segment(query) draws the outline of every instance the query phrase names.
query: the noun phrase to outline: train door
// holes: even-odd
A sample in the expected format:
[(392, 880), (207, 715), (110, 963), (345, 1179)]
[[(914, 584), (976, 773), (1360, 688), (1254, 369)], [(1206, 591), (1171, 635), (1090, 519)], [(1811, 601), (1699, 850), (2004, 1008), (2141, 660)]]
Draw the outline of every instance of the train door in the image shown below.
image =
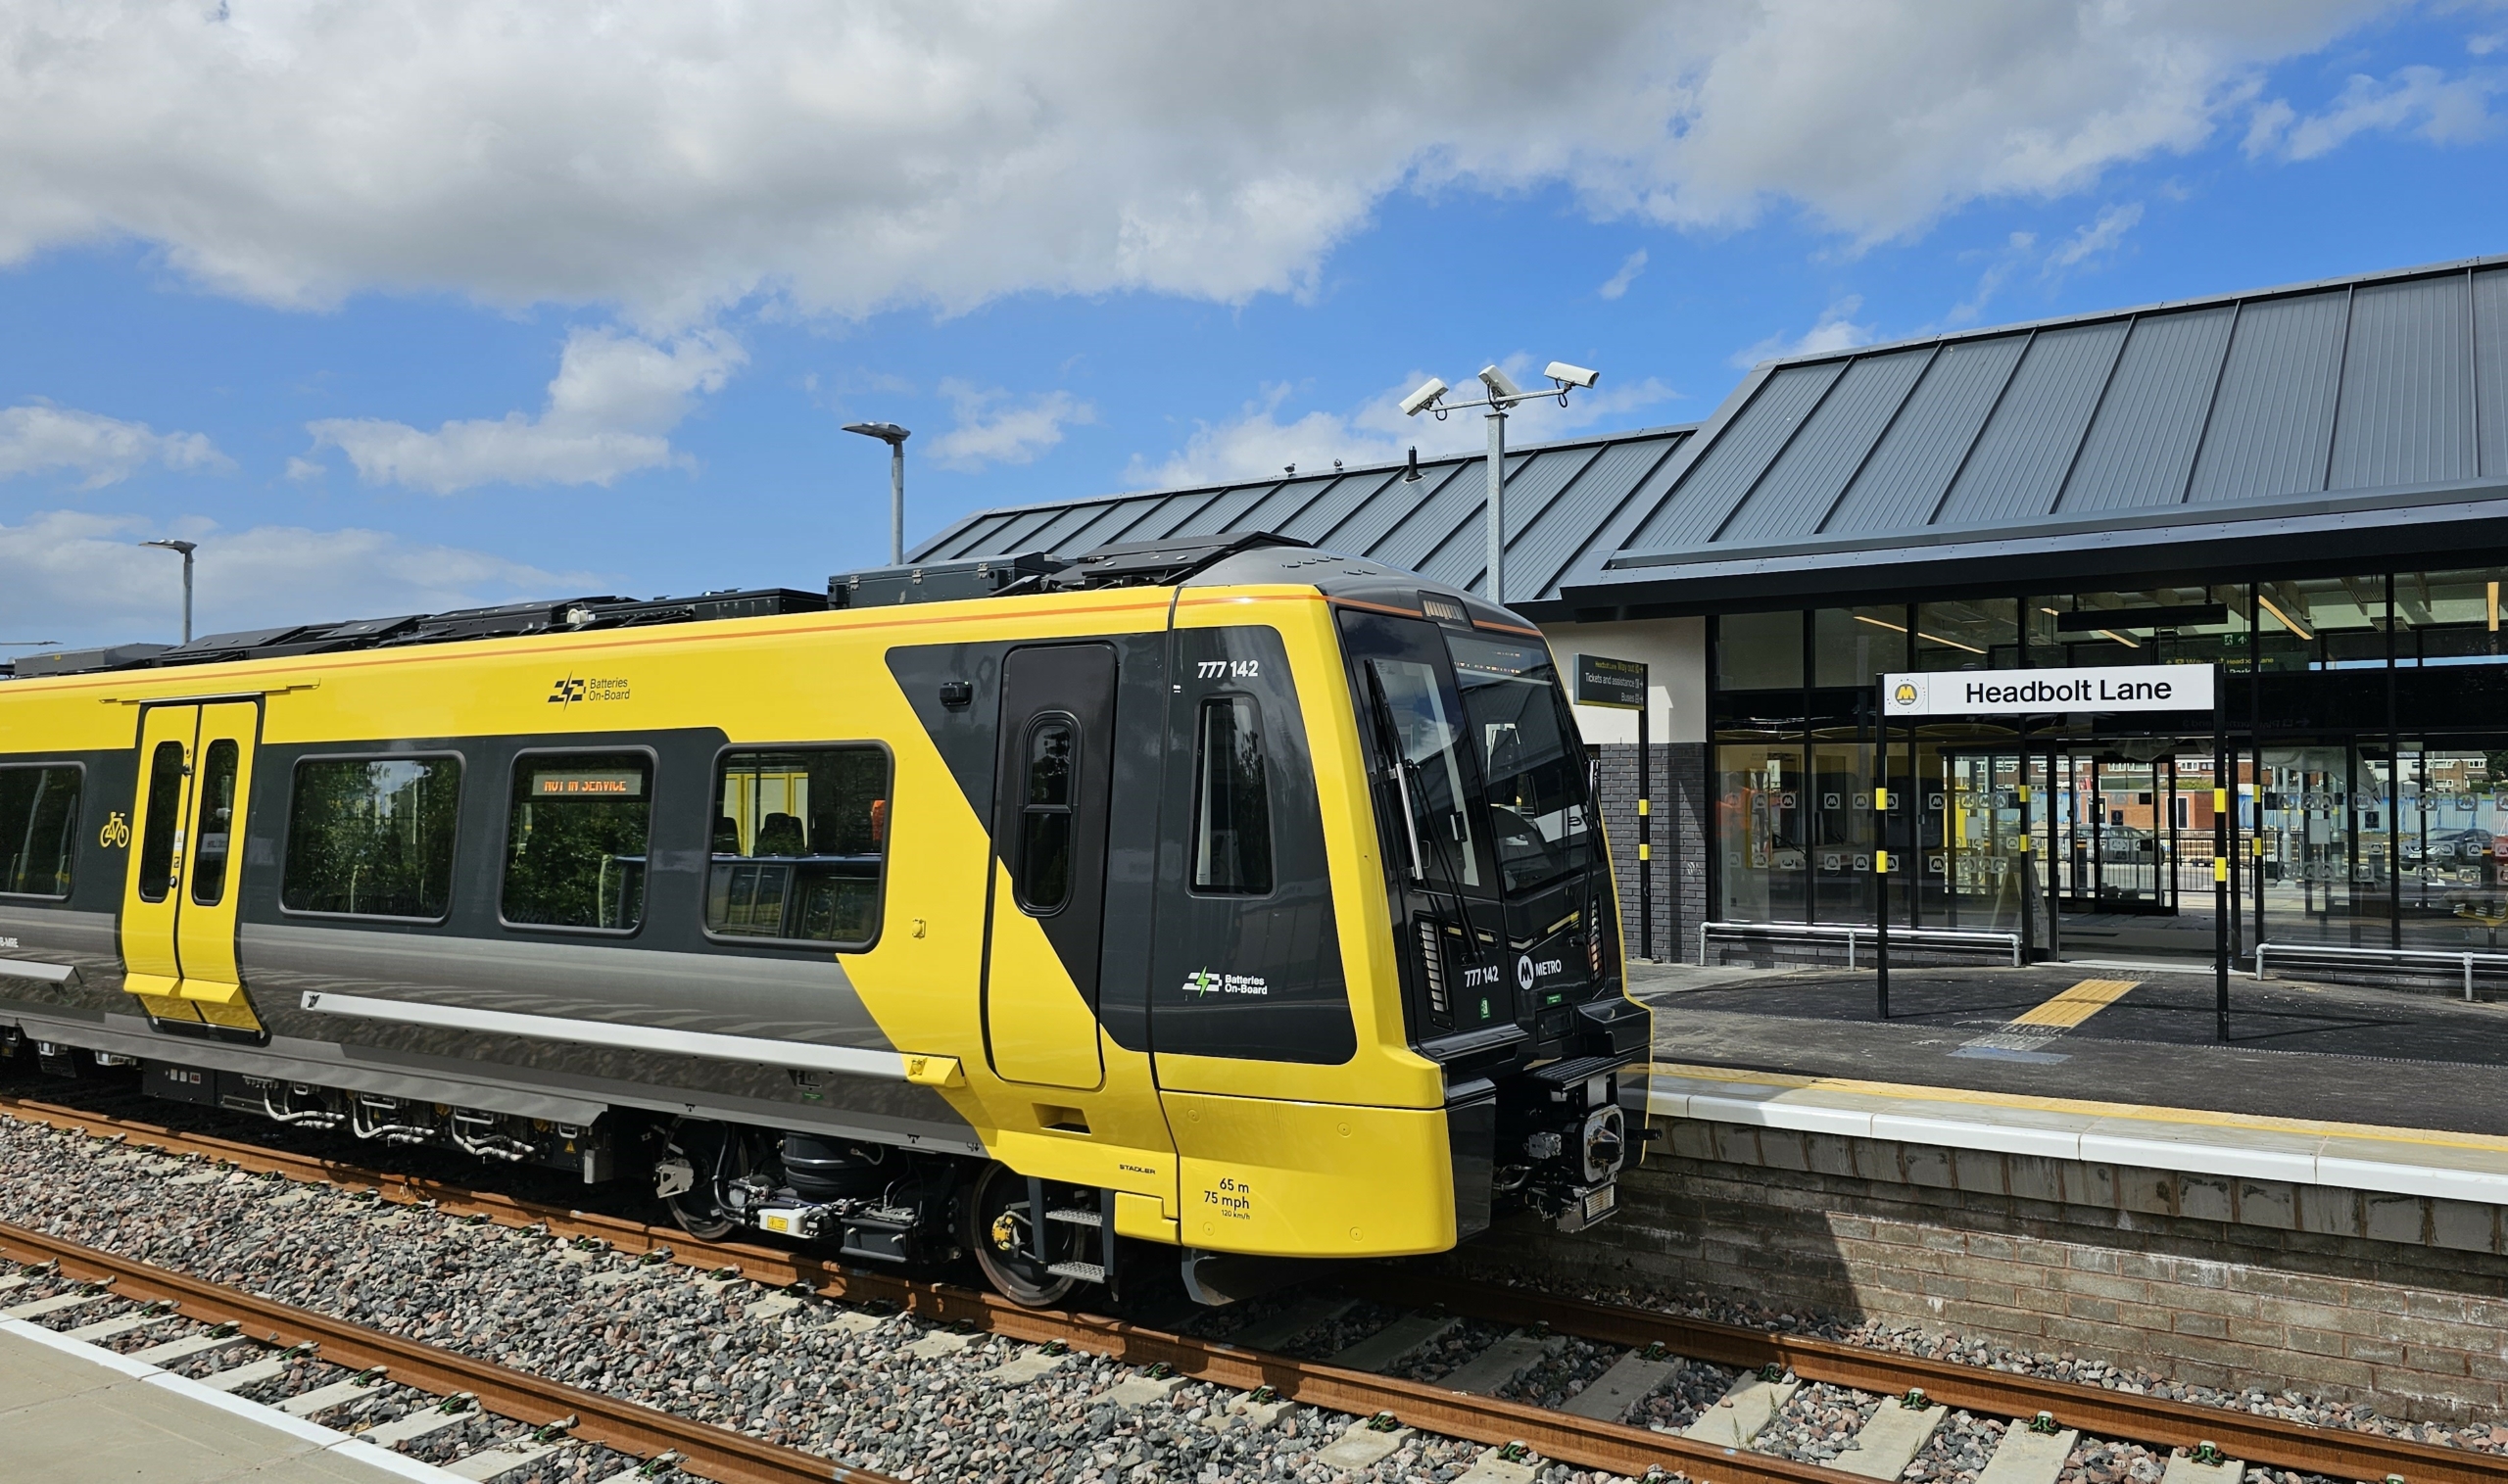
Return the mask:
[(1106, 644), (1062, 644), (1015, 647), (1004, 656), (992, 830), (995, 863), (986, 966), (985, 1012), (988, 1049), (995, 1074), (1009, 1081), (1091, 1090), (1103, 1082), (1097, 1015), (1117, 666), (1114, 648)]
[(211, 1032), (257, 1038), (264, 1032), (243, 988), (236, 951), (237, 874), (243, 866), (242, 832), (248, 806), (259, 715), (256, 701), (152, 706), (141, 717), (139, 781), (130, 813), (133, 868), (126, 883), (120, 933), (126, 985), (160, 1029), (206, 1028)]

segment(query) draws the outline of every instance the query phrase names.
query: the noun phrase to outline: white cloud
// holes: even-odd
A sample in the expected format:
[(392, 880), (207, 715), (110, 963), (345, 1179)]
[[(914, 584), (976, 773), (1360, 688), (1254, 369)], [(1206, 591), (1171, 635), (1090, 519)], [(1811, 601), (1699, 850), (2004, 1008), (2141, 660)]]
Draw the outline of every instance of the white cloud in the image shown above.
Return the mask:
[[(424, 611), (585, 590), (588, 578), (555, 574), (480, 551), (422, 543), (369, 529), (321, 531), (274, 525), (223, 533), (210, 521), (183, 522), (177, 533), (198, 541), (196, 631), (209, 633), (273, 625)], [(0, 628), (26, 639), (58, 639), (71, 646), (151, 639), (170, 642), (180, 631), (178, 565), (165, 552), (140, 550), (134, 543), (168, 532), (149, 517), (57, 510), (34, 513), (17, 526), (0, 525)]]
[[(1266, 386), (1260, 399), (1244, 403), (1237, 417), (1216, 424), (1199, 422), (1184, 447), (1155, 461), (1135, 455), (1121, 478), (1128, 489), (1174, 488), (1278, 476), (1292, 463), (1304, 474), (1329, 470), (1335, 457), (1351, 465), (1398, 460), (1415, 445), (1427, 457), (1486, 448), (1485, 416), (1478, 410), (1457, 412), (1441, 422), (1428, 413), (1407, 418), (1399, 410), (1399, 400), (1427, 378), (1418, 371), (1351, 409), (1307, 411), (1283, 422), (1280, 411), (1294, 390), (1286, 385)], [(1633, 383), (1573, 393), (1566, 409), (1550, 399), (1520, 404), (1509, 416), (1508, 438), (1512, 447), (1561, 437), (1600, 421), (1676, 399), (1681, 395), (1652, 376)], [(1500, 362), (1519, 385), (1538, 385), (1530, 357), (1519, 353)], [(1477, 388), (1457, 398), (1478, 396)]]
[(2255, 108), (2243, 148), (2249, 157), (2303, 161), (2326, 155), (2363, 132), (2404, 132), (2437, 144), (2465, 143), (2492, 134), (2496, 123), (2488, 112), (2488, 97), (2502, 86), (2496, 76), (2475, 75), (2451, 79), (2435, 67), (2413, 66), (2400, 69), (2384, 81), (2363, 75), (2350, 76), (2342, 93), (2323, 112), (2302, 117), (2287, 102), (2277, 98)]
[(0, 23), (0, 263), (66, 244), (135, 238), (198, 283), (270, 304), (328, 304), (364, 288), (457, 292), (499, 304), (612, 302), (649, 329), (705, 323), (711, 309), (764, 291), (808, 311), (852, 314), (907, 302), (960, 310), (1006, 293), (1144, 290), (1231, 301), (1312, 285), (1326, 254), (1402, 188), (1511, 192), (1564, 182), (1593, 215), (1723, 227), (1787, 202), (1858, 242), (1910, 232), (1972, 198), (2077, 192), (2117, 163), (2199, 147), (2253, 95), (2263, 66), (2313, 50), (2385, 7), (2379, 0), (2226, 0), (2177, 7), (2109, 0), (1760, 0), (1756, 5), (1592, 0), (1526, 22), (1519, 7), (1461, 7), (1427, 24), (1403, 6), (1136, 6), (1085, 1), (871, 0), (844, 6), (614, 6), (596, 0), (379, 0), (347, 8), (254, 0), (211, 7), (141, 0), (20, 0)]
[(2076, 265), (2091, 258), (2113, 250), (2145, 215), (2141, 202), (2107, 209), (2093, 222), (2080, 227), (2075, 234), (2049, 255), (2047, 271), (2051, 272)]
[(1026, 464), (1061, 442), (1065, 425), (1094, 423), (1094, 407), (1059, 390), (1017, 402), (1002, 390), (980, 388), (958, 378), (945, 378), (938, 389), (953, 403), (957, 425), (932, 442), (934, 459), (944, 467), (972, 472), (989, 463)]
[(1789, 341), (1782, 334), (1770, 337), (1732, 355), (1730, 363), (1746, 369), (1771, 359), (1835, 352), (1871, 344), (1875, 337), (1873, 325), (1853, 323), (1851, 317), (1861, 308), (1861, 297), (1851, 295), (1830, 305), (1810, 330)]
[(1643, 271), (1648, 262), (1648, 252), (1641, 248), (1629, 255), (1611, 278), (1597, 288), (1597, 295), (1607, 301), (1616, 301), (1623, 297), (1628, 289)]
[[(316, 448), (337, 447), (348, 456), (362, 480), (447, 494), (491, 483), (603, 485), (642, 469), (689, 462), (672, 450), (667, 435), (685, 417), (695, 394), (715, 392), (747, 356), (737, 344), (720, 332), (692, 332), (664, 345), (604, 330), (576, 329), (568, 337), (543, 411), (536, 418), (515, 410), (499, 419), (448, 420), (431, 433), (402, 422), (370, 418), (332, 418), (308, 423)], [(291, 461), (290, 477), (302, 477), (301, 459)]]
[(195, 433), (156, 433), (147, 424), (38, 403), (0, 409), (0, 479), (57, 470), (79, 475), (82, 488), (98, 488), (118, 482), (152, 464), (175, 471), (231, 468), (232, 463), (206, 435)]

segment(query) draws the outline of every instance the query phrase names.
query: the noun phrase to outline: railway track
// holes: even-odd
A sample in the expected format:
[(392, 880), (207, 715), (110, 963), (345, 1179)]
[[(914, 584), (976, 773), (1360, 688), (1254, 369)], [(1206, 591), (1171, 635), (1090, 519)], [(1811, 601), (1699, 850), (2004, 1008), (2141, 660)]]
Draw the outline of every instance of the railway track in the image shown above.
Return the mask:
[[(672, 1228), (573, 1210), (24, 1098), (0, 1097), (0, 1112), (59, 1128), (227, 1163), (247, 1172), (327, 1183), (593, 1242), (845, 1303), (892, 1306), (930, 1323), (1108, 1357), (1140, 1369), (1138, 1400), (1158, 1400), (1185, 1382), (1208, 1382), (1238, 1395), (1226, 1411), (1260, 1426), (1279, 1408), (1300, 1403), (1360, 1418), (1334, 1446), (1338, 1460), (1359, 1468), (1390, 1455), (1412, 1431), (1489, 1445), (1469, 1478), (1476, 1484), (1531, 1477), (1525, 1456), (1642, 1478), (1657, 1472), (1722, 1484), (1836, 1484), (1842, 1474), (1895, 1479), (1952, 1410), (2010, 1421), (1980, 1484), (2053, 1484), (2078, 1438), (2127, 1442), (2171, 1455), (2170, 1484), (2231, 1484), (2242, 1465), (2262, 1465), (2338, 1479), (2433, 1484), (2508, 1484), (2508, 1458), (1758, 1330), (1645, 1310), (1385, 1270), (1370, 1271), (1368, 1300), (1405, 1311), (1375, 1332), (1313, 1360), (1278, 1353), (1353, 1304), (1318, 1297), (1248, 1326), (1241, 1341), (1205, 1339), (1092, 1315), (1029, 1311), (986, 1292), (846, 1269), (798, 1253), (735, 1242), (699, 1242)], [(680, 1450), (697, 1472), (730, 1483), (799, 1476), (772, 1469), (802, 1465), (828, 1478), (829, 1460), (786, 1449), (758, 1459), (704, 1456), (651, 1429), (664, 1414), (560, 1386), (565, 1394), (515, 1392), (521, 1411), (572, 1412), (586, 1420), (578, 1436)], [(1853, 1393), (1867, 1410), (1855, 1444), (1825, 1466), (1754, 1450), (1752, 1443), (1806, 1384)], [(1497, 1397), (1561, 1335), (1622, 1351), (1617, 1363), (1556, 1410)], [(1683, 1362), (1732, 1372), (1723, 1397), (1676, 1433), (1628, 1425), (1619, 1418)], [(1493, 1344), (1447, 1375), (1423, 1382), (1382, 1373), (1467, 1319), (1499, 1333)], [(356, 1346), (431, 1348), (377, 1335), (323, 1340), (326, 1355), (367, 1354)], [(127, 1264), (158, 1283), (197, 1281), (93, 1253), (78, 1262)], [(0, 1246), (49, 1239), (0, 1226)], [(738, 1434), (687, 1422), (717, 1448)], [(444, 1371), (444, 1387), (490, 1394)], [(439, 1351), (434, 1365), (476, 1364)], [(355, 1328), (309, 1314), (300, 1322)], [(525, 1377), (499, 1385), (555, 1385)]]
[[(313, 1401), (344, 1405), (382, 1379), (464, 1404), (450, 1410), (413, 1407), (384, 1438), (410, 1438), (465, 1420), (470, 1408), (514, 1421), (511, 1445), (454, 1476), (484, 1481), (522, 1470), (567, 1438), (604, 1446), (638, 1460), (609, 1476), (613, 1484), (655, 1477), (664, 1460), (715, 1484), (792, 1484), (840, 1478), (866, 1484), (892, 1484), (881, 1474), (833, 1467), (828, 1460), (410, 1340), (0, 1221), (0, 1253), (31, 1268), (48, 1267), (80, 1285), (78, 1291), (0, 1309), (0, 1316), (24, 1319), (69, 1318), (60, 1328), (72, 1338), (101, 1339), (129, 1328), (164, 1325), (178, 1316), (195, 1333), (162, 1342), (155, 1350), (169, 1360), (208, 1348), (203, 1342), (226, 1339), (247, 1357), (211, 1374), (213, 1388), (226, 1391), (277, 1376), (286, 1357), (316, 1354), (330, 1365), (349, 1368), (355, 1376), (278, 1404), (278, 1410), (300, 1416), (316, 1413)], [(132, 1307), (124, 1316), (84, 1326), (82, 1302), (107, 1297)]]

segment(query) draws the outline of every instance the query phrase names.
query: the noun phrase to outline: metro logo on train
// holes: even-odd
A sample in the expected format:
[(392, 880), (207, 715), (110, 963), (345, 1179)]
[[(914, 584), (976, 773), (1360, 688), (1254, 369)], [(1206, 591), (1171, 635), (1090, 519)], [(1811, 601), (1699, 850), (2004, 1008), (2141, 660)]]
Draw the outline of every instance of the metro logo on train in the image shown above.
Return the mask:
[(2161, 665), (1986, 671), (1956, 671), (1884, 675), (1881, 685), (1890, 716), (1958, 716), (2092, 712), (2210, 711), (2215, 699), (2215, 669), (2207, 664)]

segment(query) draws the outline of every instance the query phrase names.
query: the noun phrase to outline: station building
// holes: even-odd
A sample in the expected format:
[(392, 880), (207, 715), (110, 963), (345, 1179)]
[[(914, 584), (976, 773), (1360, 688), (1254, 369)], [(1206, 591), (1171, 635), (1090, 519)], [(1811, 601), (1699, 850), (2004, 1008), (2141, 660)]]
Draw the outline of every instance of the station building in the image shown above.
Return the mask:
[[(1893, 846), (1890, 914), (1900, 926), (1994, 936), (2025, 951), (2212, 952), (2214, 788), (2233, 801), (2234, 945), (2487, 953), (2508, 922), (2508, 655), (2501, 646), (2501, 580), (2508, 575), (2508, 259), (2484, 259), (1776, 359), (1750, 371), (1705, 421), (1525, 447), (1508, 455), (1506, 602), (1541, 623), (1564, 666), (1594, 654), (1647, 663), (1655, 845), (1643, 937), (1657, 959), (1845, 947), (1832, 929), (1875, 918), (1875, 842)], [(1042, 550), (1068, 557), (1112, 542), (1265, 529), (1479, 589), (1483, 584), (1484, 462), (1475, 456), (1368, 467), (982, 511), (921, 546), (920, 562)], [(1883, 763), (1874, 704), (1881, 673), (2154, 664), (2218, 665), (2218, 712), (2054, 715), (1895, 724)], [(1628, 922), (1638, 924), (1635, 713), (1579, 706), (1587, 742), (1598, 750)]]

